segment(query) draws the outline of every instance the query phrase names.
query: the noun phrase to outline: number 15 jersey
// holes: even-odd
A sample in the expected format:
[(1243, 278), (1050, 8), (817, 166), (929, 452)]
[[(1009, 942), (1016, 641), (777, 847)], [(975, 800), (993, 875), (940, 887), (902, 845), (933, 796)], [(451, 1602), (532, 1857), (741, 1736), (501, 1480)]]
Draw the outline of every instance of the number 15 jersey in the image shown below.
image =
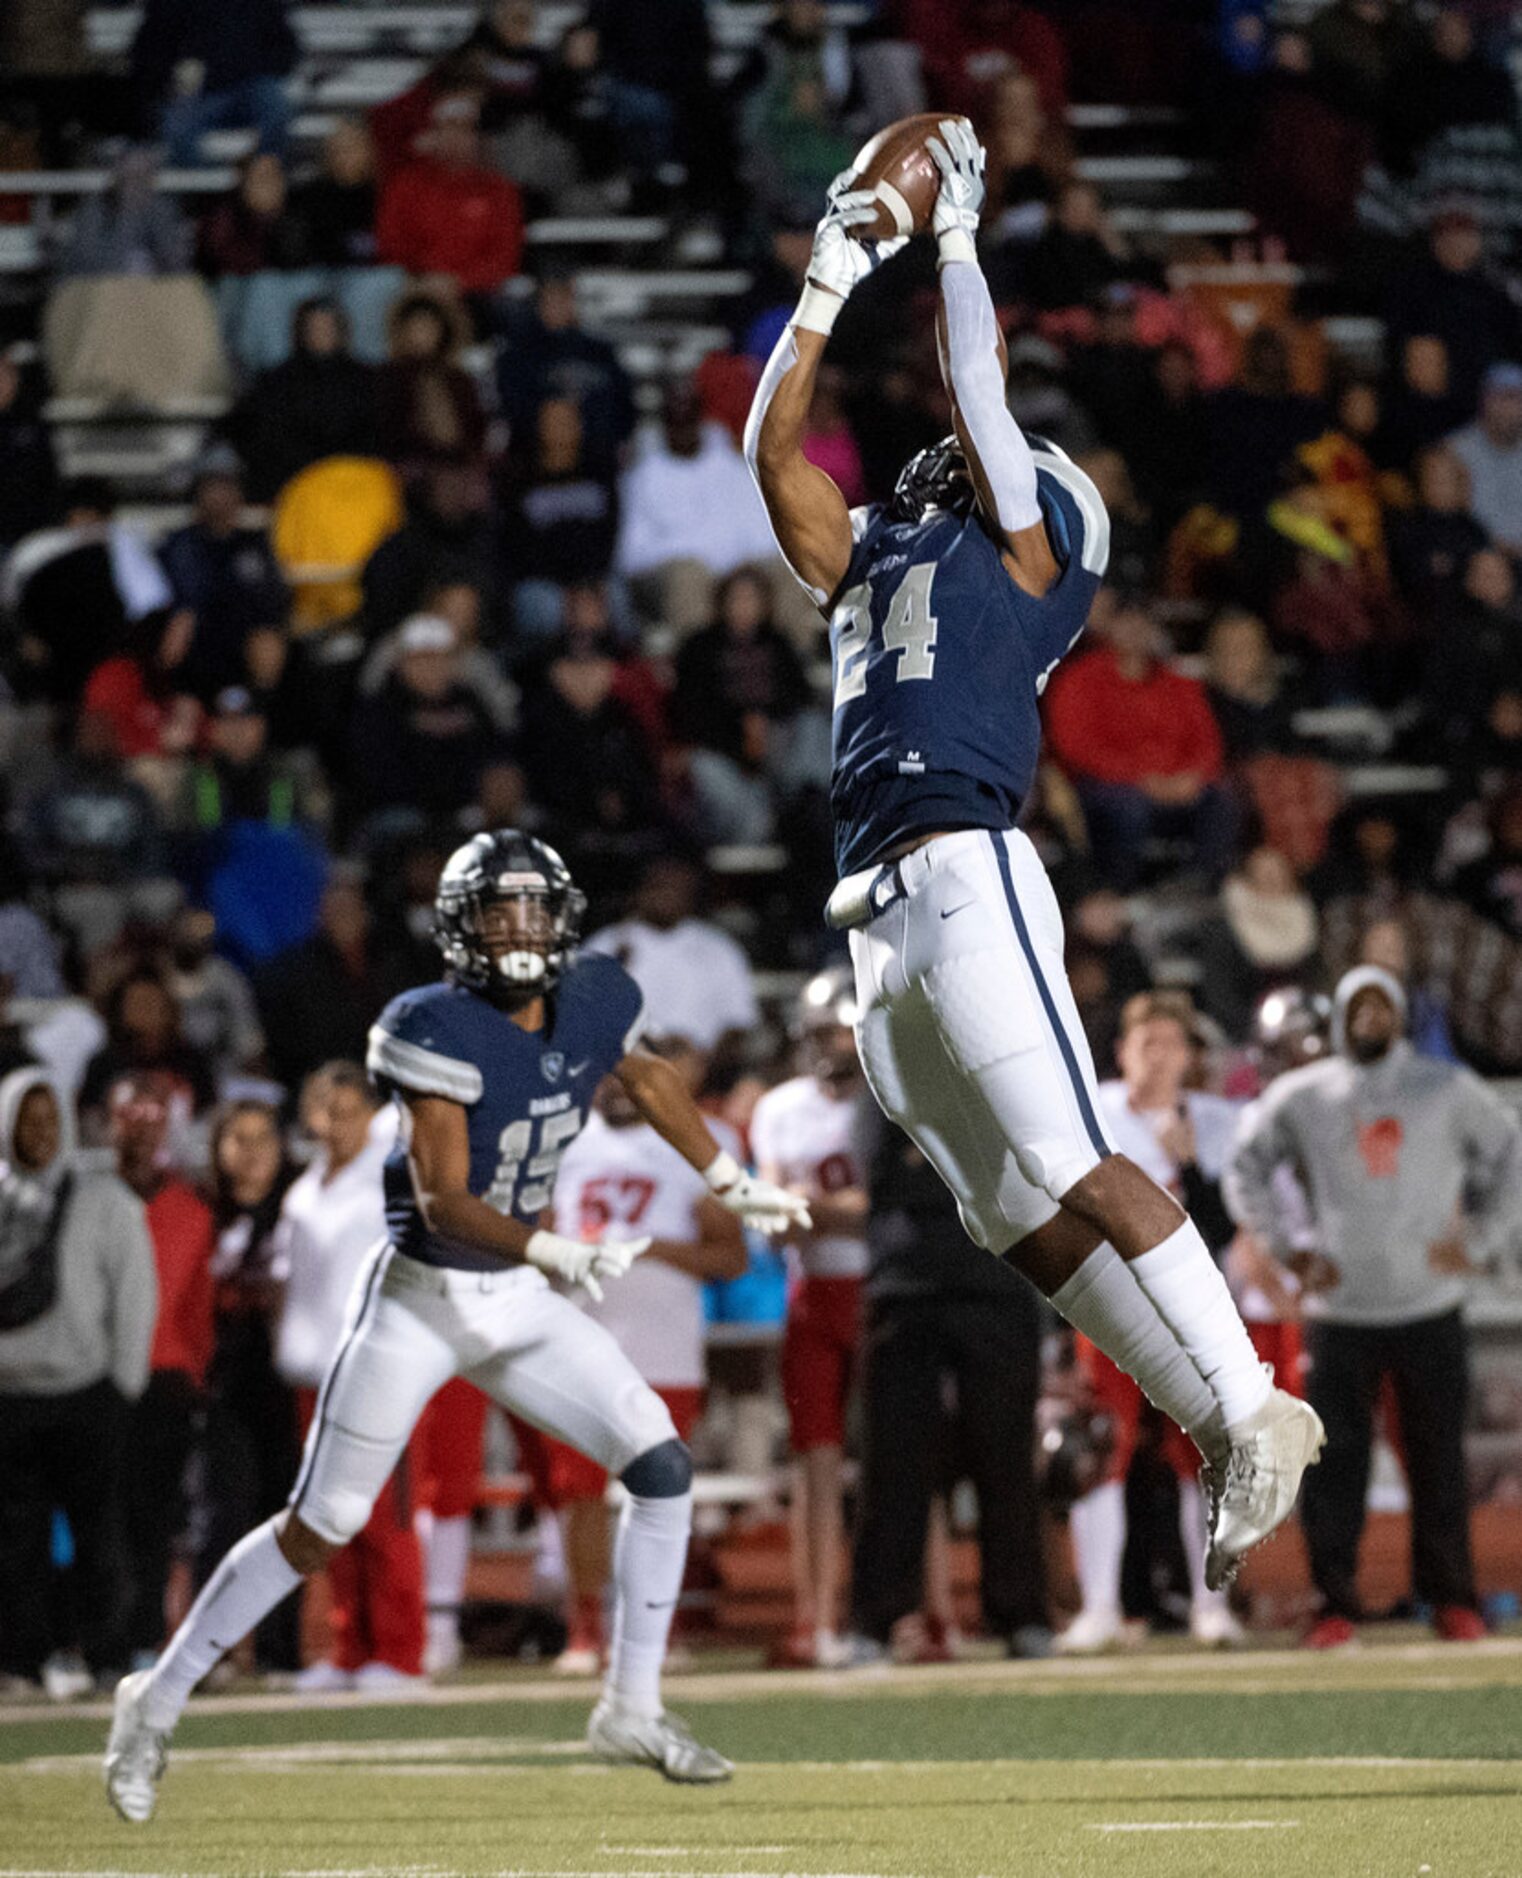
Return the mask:
[[(566, 969), (548, 1003), (548, 1024), (538, 1032), (525, 1031), (488, 1000), (454, 983), (438, 983), (405, 993), (386, 1006), (369, 1033), (366, 1065), (379, 1087), (392, 1093), (438, 1096), (466, 1109), (470, 1157), (469, 1190), (499, 1212), (534, 1227), (550, 1205), (562, 1155), (585, 1125), (597, 1085), (633, 1048), (643, 1023), (643, 999), (632, 977), (612, 958), (583, 952)], [(504, 1262), (489, 1252), (431, 1235), (418, 1207), (407, 1158), (410, 1134), (403, 1105), (403, 1127), (385, 1168), (386, 1216), (393, 1244), (404, 1254), (429, 1264), (476, 1270), (501, 1270)]]
[(999, 547), (977, 516), (934, 510), (917, 521), (896, 519), (885, 506), (852, 511), (855, 546), (830, 622), (834, 698), (832, 800), (837, 868), (841, 876), (867, 866), (917, 831), (960, 826), (1012, 827), (1035, 776), (1040, 744), (1038, 701), (1051, 672), (1080, 636), (1108, 561), (1110, 522), (1092, 481), (1052, 445), (1034, 444), (1040, 506), (1061, 571), (1045, 596), (1028, 595), (1007, 575)]

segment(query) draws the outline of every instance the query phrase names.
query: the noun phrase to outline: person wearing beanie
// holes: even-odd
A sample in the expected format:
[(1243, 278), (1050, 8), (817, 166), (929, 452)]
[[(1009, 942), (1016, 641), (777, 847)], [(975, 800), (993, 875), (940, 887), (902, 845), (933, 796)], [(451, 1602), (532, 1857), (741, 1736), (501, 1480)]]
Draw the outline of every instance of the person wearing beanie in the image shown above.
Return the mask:
[[(1305, 1301), (1309, 1400), (1326, 1425), (1322, 1464), (1307, 1479), (1302, 1518), (1322, 1614), (1305, 1641), (1321, 1649), (1354, 1641), (1361, 1609), (1355, 1575), (1370, 1463), (1374, 1404), (1386, 1377), (1393, 1388), (1400, 1447), (1410, 1494), (1413, 1598), (1431, 1609), (1438, 1636), (1460, 1642), (1483, 1636), (1471, 1555), (1463, 1439), (1469, 1363), (1463, 1309), (1470, 1276), (1491, 1267), (1516, 1231), (1522, 1184), (1522, 1126), (1471, 1070), (1418, 1054), (1406, 1036), (1407, 998), (1400, 981), (1381, 967), (1364, 964), (1346, 973), (1335, 989), (1332, 1054), (1279, 1077), (1246, 1115), (1227, 1171), (1226, 1199), (1233, 1216), (1297, 1274)], [(1312, 1244), (1294, 1233), (1283, 1170), (1293, 1170), (1308, 1206)]]

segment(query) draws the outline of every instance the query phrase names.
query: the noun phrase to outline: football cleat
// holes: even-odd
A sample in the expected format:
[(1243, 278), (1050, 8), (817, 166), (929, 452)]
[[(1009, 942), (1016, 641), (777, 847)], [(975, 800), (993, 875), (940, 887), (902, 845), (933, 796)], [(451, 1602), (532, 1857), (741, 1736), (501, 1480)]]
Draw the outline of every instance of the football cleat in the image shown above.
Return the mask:
[(1195, 1642), (1210, 1648), (1240, 1648), (1247, 1642), (1247, 1636), (1244, 1627), (1223, 1601), (1211, 1599), (1193, 1605), (1190, 1614), (1190, 1635)]
[(1321, 1419), (1307, 1403), (1275, 1387), (1258, 1413), (1232, 1432), (1231, 1449), (1217, 1490), (1213, 1480), (1205, 1492), (1210, 1512), (1210, 1537), (1206, 1560), (1206, 1587), (1220, 1591), (1232, 1581), (1245, 1554), (1275, 1531), (1292, 1511), (1304, 1473), (1319, 1457), (1326, 1437)]
[(165, 1770), (169, 1731), (154, 1730), (145, 1719), (144, 1706), (152, 1675), (146, 1670), (122, 1678), (115, 1693), (112, 1725), (104, 1764), (105, 1784), (110, 1803), (123, 1820), (136, 1824), (147, 1823), (155, 1811), (159, 1783)]
[(1081, 1610), (1055, 1641), (1054, 1648), (1058, 1655), (1087, 1655), (1100, 1653), (1120, 1646), (1128, 1640), (1124, 1623), (1119, 1611), (1112, 1609)]
[(1322, 1651), (1337, 1649), (1354, 1645), (1359, 1641), (1356, 1627), (1348, 1618), (1338, 1615), (1327, 1615), (1317, 1621), (1301, 1640), (1301, 1648)]
[(672, 1782), (686, 1784), (712, 1784), (730, 1780), (734, 1770), (733, 1763), (713, 1749), (698, 1743), (684, 1724), (665, 1711), (652, 1717), (628, 1714), (604, 1696), (594, 1708), (587, 1730), (588, 1747), (599, 1759), (612, 1763), (652, 1767)]

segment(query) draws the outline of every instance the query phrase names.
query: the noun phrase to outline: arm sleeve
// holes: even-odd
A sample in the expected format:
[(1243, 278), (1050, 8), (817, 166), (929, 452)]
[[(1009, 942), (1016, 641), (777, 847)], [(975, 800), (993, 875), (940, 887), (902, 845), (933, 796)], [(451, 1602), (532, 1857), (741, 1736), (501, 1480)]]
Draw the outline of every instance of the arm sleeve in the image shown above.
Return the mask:
[(159, 1307), (157, 1274), (152, 1244), (143, 1206), (123, 1187), (113, 1196), (111, 1237), (114, 1247), (110, 1308), (111, 1380), (128, 1401), (140, 1397), (148, 1381), (150, 1355)]
[(1222, 1193), (1230, 1219), (1254, 1233), (1276, 1257), (1284, 1257), (1293, 1249), (1287, 1221), (1283, 1218), (1274, 1193), (1274, 1175), (1279, 1166), (1294, 1158), (1293, 1145), (1284, 1114), (1286, 1104), (1271, 1092), (1246, 1110), (1222, 1180)]
[(1030, 527), (1043, 520), (1037, 493), (1036, 467), (1029, 445), (1008, 410), (998, 354), (999, 328), (985, 279), (976, 262), (950, 261), (939, 270), (945, 315), (949, 382), (968, 445), (976, 457), (998, 526), (1008, 534)]
[(466, 1056), (444, 1030), (433, 1006), (406, 1003), (387, 1007), (369, 1031), (365, 1067), (381, 1086), (453, 1101), (467, 1107), (481, 1100), (484, 1084), (480, 1067)]
[(1460, 1122), (1468, 1172), (1466, 1195), (1470, 1237), (1474, 1251), (1484, 1260), (1509, 1252), (1515, 1257), (1522, 1242), (1522, 1128), (1513, 1112), (1475, 1075), (1464, 1071), (1459, 1078)]

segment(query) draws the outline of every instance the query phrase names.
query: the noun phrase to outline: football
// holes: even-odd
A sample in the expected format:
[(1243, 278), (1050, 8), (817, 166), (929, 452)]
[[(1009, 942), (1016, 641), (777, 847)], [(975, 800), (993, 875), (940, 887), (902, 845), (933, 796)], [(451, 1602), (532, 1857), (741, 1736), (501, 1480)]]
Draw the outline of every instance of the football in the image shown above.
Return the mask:
[(852, 165), (852, 188), (873, 190), (878, 204), (876, 220), (852, 231), (859, 240), (878, 240), (921, 233), (929, 227), (941, 176), (926, 146), (929, 140), (939, 134), (939, 125), (946, 120), (946, 113), (920, 113), (899, 120), (881, 130), (862, 147)]

